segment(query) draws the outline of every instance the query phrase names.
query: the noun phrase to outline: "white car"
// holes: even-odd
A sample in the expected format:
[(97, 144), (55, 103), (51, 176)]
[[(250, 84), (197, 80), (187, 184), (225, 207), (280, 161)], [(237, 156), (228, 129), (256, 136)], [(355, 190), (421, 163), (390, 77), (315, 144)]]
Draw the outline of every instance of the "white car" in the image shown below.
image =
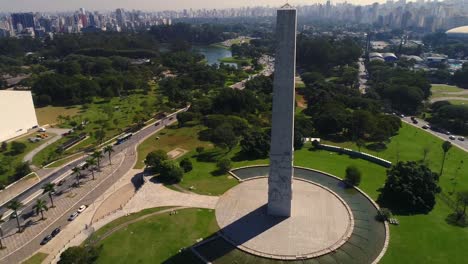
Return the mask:
[(451, 140), (455, 140), (456, 139), (455, 136), (450, 136), (449, 139)]
[(72, 221), (79, 215), (78, 212), (74, 212), (73, 215), (72, 213), (68, 219), (68, 221)]
[(465, 141), (465, 138), (463, 137), (459, 137), (458, 140), (463, 141)]
[(78, 213), (82, 213), (87, 207), (86, 205), (81, 205), (78, 209), (77, 211)]
[(38, 131), (39, 132), (46, 132), (46, 129), (42, 127), (40, 127)]

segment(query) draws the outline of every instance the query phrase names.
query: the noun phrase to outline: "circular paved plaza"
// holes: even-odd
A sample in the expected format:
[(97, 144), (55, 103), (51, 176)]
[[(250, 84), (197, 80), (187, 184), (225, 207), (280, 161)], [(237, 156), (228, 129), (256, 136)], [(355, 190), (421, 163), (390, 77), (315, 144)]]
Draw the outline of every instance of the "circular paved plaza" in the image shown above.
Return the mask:
[(318, 184), (302, 180), (295, 179), (293, 185), (292, 216), (287, 218), (270, 216), (267, 214), (268, 178), (258, 178), (243, 182), (228, 191), (220, 198), (216, 207), (216, 218), (220, 229), (220, 233), (225, 239), (238, 248), (251, 254), (274, 259), (305, 259), (320, 256), (334, 251), (346, 242), (352, 234), (354, 225), (353, 214), (345, 202), (331, 190)]

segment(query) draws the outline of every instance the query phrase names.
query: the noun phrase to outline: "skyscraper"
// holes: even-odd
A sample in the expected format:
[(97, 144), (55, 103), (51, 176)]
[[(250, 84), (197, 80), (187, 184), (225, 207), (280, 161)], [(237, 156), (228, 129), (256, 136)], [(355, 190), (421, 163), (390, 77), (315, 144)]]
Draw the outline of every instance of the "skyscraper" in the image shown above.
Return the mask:
[(11, 15), (12, 19), (12, 23), (14, 30), (19, 31), (20, 31), (25, 28), (35, 28), (34, 16), (33, 13), (14, 13)]

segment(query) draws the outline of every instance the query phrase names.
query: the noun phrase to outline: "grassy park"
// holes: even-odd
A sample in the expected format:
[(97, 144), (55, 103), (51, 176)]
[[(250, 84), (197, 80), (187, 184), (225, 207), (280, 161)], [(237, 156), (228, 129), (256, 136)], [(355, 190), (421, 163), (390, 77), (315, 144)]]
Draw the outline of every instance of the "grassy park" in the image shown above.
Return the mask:
[[(92, 103), (73, 107), (68, 110), (73, 112), (58, 112), (64, 108), (50, 106), (42, 108), (36, 109), (39, 120), (48, 120), (49, 123), (55, 123), (57, 127), (70, 128), (83, 122), (87, 123), (82, 130), (77, 131), (77, 134), (85, 132), (89, 138), (79, 143), (60, 155), (56, 151), (57, 147), (70, 138), (64, 138), (49, 146), (35, 156), (32, 163), (39, 166), (60, 158), (80, 151), (87, 148), (95, 145), (100, 141), (97, 137), (96, 132), (101, 130), (104, 131), (104, 141), (116, 136), (140, 119), (146, 120), (151, 117), (151, 113), (155, 113), (157, 109), (157, 96), (150, 96), (143, 94), (133, 94), (125, 97), (108, 99), (95, 98)], [(155, 90), (149, 93), (154, 94)]]
[[(48, 132), (49, 137), (45, 139), (38, 142), (32, 143), (27, 139), (34, 136), (37, 134), (32, 134), (23, 136), (12, 141), (8, 143), (6, 151), (0, 152), (0, 167), (3, 167), (0, 171), (0, 182), (6, 183), (8, 176), (13, 175), (15, 170), (15, 167), (22, 162), (25, 155), (34, 149), (47, 142), (51, 137), (56, 135)], [(24, 149), (21, 153), (17, 153), (12, 150), (12, 143), (13, 141), (21, 143), (25, 145)]]
[(103, 249), (96, 263), (162, 263), (178, 253), (180, 249), (193, 245), (200, 238), (206, 237), (217, 231), (217, 226), (213, 211), (205, 209), (185, 209), (178, 211), (178, 214), (171, 216), (167, 213), (159, 215), (154, 215), (136, 223), (132, 223), (125, 228), (114, 233), (102, 241)]
[[(390, 247), (381, 263), (393, 263), (397, 262), (412, 263), (463, 263), (465, 256), (459, 252), (468, 251), (468, 245), (462, 241), (466, 240), (468, 230), (450, 225), (446, 221), (446, 217), (453, 211), (439, 198), (435, 207), (429, 214), (409, 215), (397, 215), (400, 225), (391, 227)], [(257, 164), (267, 164), (269, 160), (240, 160), (236, 155), (241, 150), (237, 147), (228, 153), (211, 147), (205, 142), (197, 140), (193, 135), (202, 128), (194, 127), (191, 128), (165, 129), (156, 146), (154, 137), (146, 141), (139, 150), (140, 155), (159, 148), (166, 150), (184, 146), (189, 152), (183, 157), (190, 157), (194, 168), (191, 172), (185, 174), (183, 180), (179, 185), (185, 188), (193, 187), (195, 193), (218, 195), (238, 183), (228, 175), (214, 175), (215, 163), (197, 161), (197, 154), (194, 150), (195, 146), (204, 145), (215, 155), (230, 157), (233, 161), (233, 167)], [(309, 145), (305, 145), (301, 150), (295, 151), (295, 165), (317, 169), (344, 178), (345, 168), (349, 165), (355, 165), (362, 171), (363, 177), (360, 188), (370, 195), (373, 199), (377, 199), (379, 192), (385, 181), (386, 175), (386, 168), (360, 159), (350, 158), (349, 156), (322, 150), (311, 150)], [(422, 160), (424, 155), (424, 148), (428, 151), (425, 161), (433, 171), (439, 172), (442, 160), (442, 141), (426, 132), (408, 125), (403, 124), (399, 134), (391, 139), (384, 150), (374, 150), (371, 144), (361, 150), (394, 162), (408, 160)], [(468, 160), (468, 154), (453, 146), (448, 153), (444, 171), (440, 180), (440, 184), (444, 192), (450, 196), (454, 189), (458, 191), (468, 189), (468, 165), (464, 161)], [(352, 142), (325, 142), (350, 148), (359, 149)], [(192, 135), (189, 142), (164, 140), (164, 137), (181, 139), (188, 134)], [(199, 235), (199, 231), (194, 228), (193, 232)], [(163, 259), (162, 255), (156, 257)], [(176, 234), (166, 234), (171, 236)]]

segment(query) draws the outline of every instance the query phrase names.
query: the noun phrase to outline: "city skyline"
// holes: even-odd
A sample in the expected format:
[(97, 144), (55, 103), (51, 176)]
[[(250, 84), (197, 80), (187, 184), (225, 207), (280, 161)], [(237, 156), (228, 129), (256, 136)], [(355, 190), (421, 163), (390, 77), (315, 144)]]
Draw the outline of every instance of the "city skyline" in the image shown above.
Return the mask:
[[(135, 0), (130, 2), (122, 0), (113, 0), (93, 1), (89, 0), (75, 1), (46, 0), (42, 1), (26, 0), (18, 1), (0, 0), (0, 12), (25, 12), (29, 11), (38, 12), (50, 12), (73, 11), (79, 8), (85, 8), (90, 10), (109, 11), (118, 8), (133, 9), (149, 11), (175, 10), (190, 9), (213, 9), (232, 8), (262, 6), (278, 7), (288, 2), (293, 5), (309, 5), (319, 3), (325, 4), (327, 0), (306, 0), (293, 1), (281, 0), (261, 0), (253, 2), (248, 0), (239, 0), (234, 3), (231, 2), (227, 3), (222, 1), (212, 0), (201, 0), (197, 1), (185, 0), (178, 0), (159, 2), (144, 0)], [(362, 5), (368, 5), (376, 2), (385, 4), (386, 0), (352, 0), (348, 1), (342, 0), (336, 0), (331, 3), (348, 3)]]

